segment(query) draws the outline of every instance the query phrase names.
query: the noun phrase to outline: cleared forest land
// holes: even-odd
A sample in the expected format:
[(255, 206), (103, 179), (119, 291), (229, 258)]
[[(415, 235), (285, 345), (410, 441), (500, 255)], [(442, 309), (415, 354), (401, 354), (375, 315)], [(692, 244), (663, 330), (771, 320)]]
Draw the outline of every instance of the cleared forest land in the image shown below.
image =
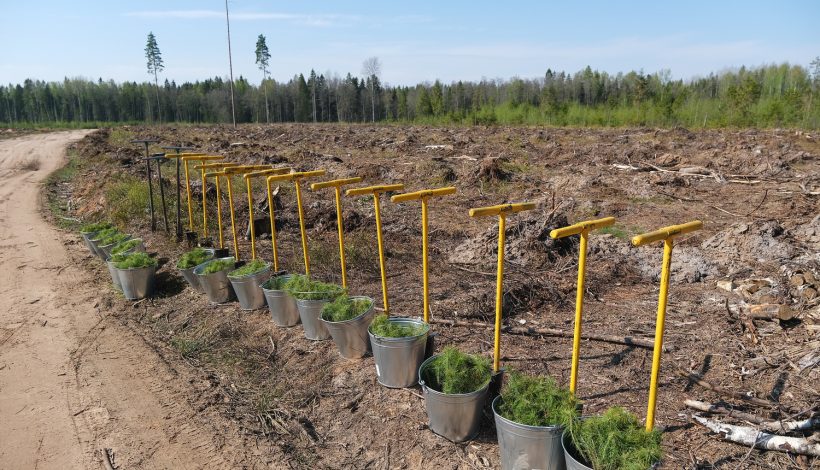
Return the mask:
[[(590, 237), (584, 331), (601, 335), (653, 338), (661, 249), (631, 246), (631, 235), (699, 218), (705, 228), (677, 241), (672, 276), (656, 424), (663, 428), (664, 467), (810, 468), (818, 463), (779, 452), (763, 453), (723, 441), (694, 422), (684, 400), (726, 401), (760, 417), (806, 416), (817, 410), (820, 336), (820, 135), (793, 130), (579, 129), (520, 127), (293, 125), (125, 127), (99, 130), (77, 144), (69, 166), (52, 178), (47, 199), (60, 225), (71, 225), (67, 218), (109, 218), (139, 236), (162, 258), (159, 292), (152, 300), (127, 302), (111, 288), (107, 268), (92, 259), (78, 238), (69, 253), (96, 275), (102, 300), (123, 322), (139, 330), (172, 362), (187, 361), (200, 376), (190, 384), (194, 403), (242, 426), (242, 442), (224, 442), (219, 445), (247, 448), (256, 463), (289, 461), (294, 468), (477, 468), (499, 465), (493, 420), (487, 419), (477, 440), (455, 445), (430, 432), (418, 390), (392, 390), (377, 385), (372, 356), (354, 362), (340, 358), (332, 342), (310, 342), (298, 328), (275, 328), (267, 311), (241, 312), (236, 304), (215, 306), (183, 284), (173, 266), (185, 247), (162, 231), (150, 232), (142, 149), (128, 142), (135, 138), (153, 138), (165, 145), (185, 145), (241, 163), (282, 163), (299, 170), (326, 169), (331, 178), (362, 176), (365, 184), (404, 183), (408, 191), (450, 185), (458, 187), (458, 196), (439, 199), (430, 206), (432, 319), (473, 325), (433, 324), (439, 346), (453, 344), (469, 351), (492, 354), (492, 331), (476, 323), (492, 323), (496, 224), (468, 217), (468, 208), (509, 202), (536, 201), (537, 210), (508, 219), (504, 326), (572, 331), (577, 255), (577, 239), (550, 240), (549, 230), (589, 218), (617, 216), (616, 226)], [(578, 391), (588, 415), (618, 404), (644, 418), (652, 352), (643, 347), (582, 341)], [(420, 210), (384, 201), (383, 214), (391, 311), (404, 317), (421, 315)], [(348, 246), (348, 282), (351, 293), (381, 298), (372, 201), (366, 197), (343, 199)], [(571, 337), (502, 333), (503, 366), (552, 375), (563, 385), (569, 381)], [(339, 282), (338, 249), (332, 192), (304, 191), (313, 278)], [(284, 183), (276, 196), (280, 263), (291, 272), (303, 270), (294, 192)], [(249, 206), (242, 185), (235, 195), (238, 225), (245, 234)], [(170, 220), (176, 191), (170, 164), (162, 167)], [(193, 206), (200, 211), (203, 188), (212, 202), (215, 188), (201, 186), (197, 171), (192, 179)], [(752, 313), (767, 303), (787, 320), (765, 319)], [(256, 214), (266, 214), (264, 187), (258, 183), (254, 195)], [(257, 240), (258, 257), (271, 259), (269, 236)], [(726, 391), (772, 402), (770, 407), (753, 406)], [(246, 259), (251, 249), (243, 236), (239, 248)]]

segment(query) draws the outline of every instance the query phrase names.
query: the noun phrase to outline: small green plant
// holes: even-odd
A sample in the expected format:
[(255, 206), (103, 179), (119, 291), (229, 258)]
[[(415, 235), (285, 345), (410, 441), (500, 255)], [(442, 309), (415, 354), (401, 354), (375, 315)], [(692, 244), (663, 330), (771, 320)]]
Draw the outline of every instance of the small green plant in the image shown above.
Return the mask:
[(157, 260), (146, 253), (142, 252), (138, 252), (125, 255), (118, 255), (118, 261), (114, 261), (114, 266), (118, 269), (136, 269), (149, 267), (157, 265)]
[(580, 455), (584, 459), (596, 470), (645, 470), (662, 458), (661, 435), (659, 431), (647, 432), (634, 415), (619, 407), (611, 407), (603, 415), (575, 421), (570, 427), (570, 435), (573, 444)]
[(269, 268), (270, 264), (260, 260), (253, 260), (242, 267), (228, 273), (228, 277), (243, 277), (252, 275), (264, 270), (264, 269)]
[(432, 361), (427, 365), (425, 382), (432, 388), (446, 394), (460, 394), (469, 393), (480, 389), (489, 383), (491, 375), (490, 360), (481, 356), (463, 353), (454, 347), (448, 346)]
[(385, 314), (380, 314), (374, 318), (369, 328), (371, 333), (376, 336), (386, 338), (392, 338), (411, 337), (421, 335), (430, 328), (427, 324), (411, 325), (404, 325), (397, 322), (390, 321), (389, 317)]
[(104, 239), (107, 237), (117, 233), (120, 233), (118, 229), (113, 227), (109, 227), (111, 228), (103, 229), (101, 230), (96, 233), (93, 240), (97, 242)]
[(111, 255), (128, 252), (136, 247), (141, 243), (142, 239), (129, 239), (118, 244), (113, 247), (111, 251)]
[(206, 265), (201, 274), (213, 274), (222, 271), (235, 268), (236, 260), (232, 257), (228, 258), (215, 260)]
[(498, 413), (505, 418), (520, 424), (532, 426), (569, 426), (578, 416), (577, 406), (578, 402), (569, 390), (559, 387), (552, 377), (528, 376), (516, 371), (510, 371), (502, 393)]
[(262, 286), (264, 289), (271, 290), (277, 290), (279, 291), (284, 290), (284, 286), (288, 280), (288, 277), (282, 276), (278, 276), (273, 278), (272, 278), (265, 282)]
[(327, 304), (322, 308), (321, 316), (324, 320), (334, 322), (340, 322), (350, 320), (359, 316), (369, 310), (372, 306), (373, 302), (368, 299), (351, 299), (347, 294), (341, 294), (334, 301)]
[(177, 264), (177, 268), (182, 269), (189, 269), (198, 266), (212, 257), (212, 253), (202, 248), (198, 247), (183, 254)]
[(107, 229), (112, 228), (112, 224), (109, 222), (98, 222), (94, 223), (91, 223), (81, 226), (80, 231), (82, 233), (92, 233)]
[(344, 293), (344, 289), (340, 286), (333, 284), (316, 281), (311, 281), (307, 276), (301, 275), (294, 275), (287, 281), (283, 287), (290, 295), (299, 300), (327, 300), (331, 301), (340, 295)]
[(125, 241), (129, 239), (130, 235), (119, 232), (116, 232), (98, 239), (98, 245), (101, 246), (116, 245)]

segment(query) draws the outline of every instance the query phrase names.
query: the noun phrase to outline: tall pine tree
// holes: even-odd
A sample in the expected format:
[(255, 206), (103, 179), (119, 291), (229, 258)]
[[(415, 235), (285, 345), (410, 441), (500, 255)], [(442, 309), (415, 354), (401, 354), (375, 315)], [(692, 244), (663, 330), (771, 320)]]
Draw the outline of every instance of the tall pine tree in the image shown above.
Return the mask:
[(147, 39), (147, 43), (145, 48), (145, 52), (147, 60), (147, 70), (149, 74), (153, 74), (155, 83), (157, 106), (157, 117), (161, 122), (161, 111), (158, 82), (157, 74), (164, 69), (164, 64), (162, 59), (160, 50), (157, 43), (156, 38), (152, 32), (149, 32)]

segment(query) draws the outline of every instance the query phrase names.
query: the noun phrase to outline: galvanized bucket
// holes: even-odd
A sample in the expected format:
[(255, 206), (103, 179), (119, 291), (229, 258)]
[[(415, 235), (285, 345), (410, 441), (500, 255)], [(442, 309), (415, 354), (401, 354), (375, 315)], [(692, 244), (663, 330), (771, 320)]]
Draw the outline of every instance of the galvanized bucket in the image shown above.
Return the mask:
[[(123, 242), (128, 241), (132, 238), (129, 234), (128, 237), (121, 242), (114, 243), (106, 245), (98, 246), (105, 256), (106, 260), (110, 259), (112, 255), (112, 251), (114, 247)], [(124, 253), (130, 253), (138, 250), (130, 250)], [(144, 251), (144, 247), (143, 249), (142, 251)]]
[(545, 470), (562, 470), (566, 469), (564, 454), (561, 443), (562, 434), (564, 430), (564, 426), (531, 426), (518, 423), (505, 418), (498, 413), (501, 397), (493, 399), (492, 408), (494, 414), (500, 452), (501, 468), (507, 470), (523, 470), (535, 468)]
[(339, 351), (341, 356), (347, 359), (356, 359), (365, 356), (370, 350), (370, 342), (368, 336), (368, 328), (375, 314), (373, 299), (365, 296), (350, 296), (351, 300), (366, 300), (370, 302), (371, 306), (367, 311), (352, 319), (344, 321), (336, 322), (328, 321), (322, 318), (320, 320), (329, 332), (333, 339)]
[(188, 283), (191, 287), (199, 292), (205, 292), (201, 284), (198, 276), (194, 274), (194, 270), (202, 264), (204, 264), (213, 259), (214, 250), (208, 249), (203, 250), (209, 253), (208, 258), (204, 262), (199, 265), (190, 268), (182, 269), (178, 269), (180, 273), (183, 277)]
[(296, 299), (296, 303), (299, 315), (304, 329), (304, 333), (307, 339), (314, 340), (325, 340), (330, 338), (330, 334), (324, 324), (320, 319), (321, 311), (324, 305), (328, 303), (328, 300), (306, 300)]
[(99, 232), (80, 232), (87, 247), (88, 247), (92, 254), (97, 255), (94, 245), (91, 241), (92, 239)]
[[(578, 460), (580, 457), (575, 447), (571, 441), (568, 430), (564, 430), (561, 439), (561, 446), (563, 450), (567, 470), (594, 470), (590, 467)], [(650, 466), (648, 470), (652, 470), (658, 468), (661, 463), (660, 461)]]
[(270, 263), (263, 270), (246, 276), (238, 277), (229, 276), (229, 278), (242, 310), (253, 310), (261, 308), (265, 306), (265, 297), (260, 285), (264, 280), (270, 276)]
[(108, 259), (107, 258), (105, 254), (101, 249), (98, 243), (101, 239), (94, 238), (90, 238), (89, 241), (90, 244), (93, 248), (94, 254), (95, 254), (99, 257), (104, 260)]
[(227, 276), (227, 273), (235, 269), (235, 264), (219, 272), (207, 274), (201, 273), (210, 263), (221, 260), (228, 260), (233, 258), (229, 257), (227, 258), (219, 258), (208, 261), (194, 268), (194, 273), (199, 280), (201, 285), (211, 302), (219, 304), (228, 302), (233, 298), (234, 294), (230, 281)]
[[(138, 242), (139, 243), (130, 249), (120, 253), (121, 254), (129, 254), (139, 252), (145, 252), (146, 250), (143, 239), (138, 238), (134, 239), (133, 238), (125, 241), (137, 240)], [(111, 250), (113, 251), (113, 246)]]
[(425, 384), (426, 369), (439, 355), (426, 359), (419, 369), (419, 383), (422, 387), (426, 409), (429, 421), (429, 427), (433, 432), (442, 436), (453, 442), (462, 442), (472, 439), (478, 432), (483, 410), (487, 395), (489, 383), (480, 389), (466, 394), (447, 394), (434, 390)]
[(286, 282), (293, 275), (283, 275), (272, 278), (264, 283), (260, 286), (264, 295), (272, 317), (272, 320), (277, 326), (286, 327), (294, 326), (300, 322), (299, 312), (296, 304), (296, 300), (285, 291), (281, 290), (269, 289), (273, 281), (282, 277)]
[(156, 269), (155, 265), (150, 267), (127, 269), (122, 269), (116, 268), (118, 273), (124, 297), (129, 300), (137, 300), (142, 299), (150, 295), (153, 289), (154, 280)]
[(122, 290), (119, 273), (117, 269), (112, 261), (109, 260), (105, 262), (107, 266), (112, 279), (113, 284), (116, 290), (120, 291)]
[(376, 336), (368, 329), (376, 369), (377, 379), (380, 384), (390, 388), (405, 388), (415, 385), (419, 378), (418, 374), (419, 368), (425, 358), (425, 351), (428, 340), (429, 325), (421, 321), (408, 318), (390, 318), (389, 321), (410, 326), (425, 326), (424, 332), (416, 336), (393, 338)]

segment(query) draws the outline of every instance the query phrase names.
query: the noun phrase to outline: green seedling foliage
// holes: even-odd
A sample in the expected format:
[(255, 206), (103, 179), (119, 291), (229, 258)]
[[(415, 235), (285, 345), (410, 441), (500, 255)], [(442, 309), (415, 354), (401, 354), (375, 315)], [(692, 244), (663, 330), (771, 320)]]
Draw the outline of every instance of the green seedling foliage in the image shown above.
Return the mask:
[(114, 246), (111, 251), (112, 255), (126, 252), (135, 248), (141, 243), (142, 239), (131, 239), (122, 242)]
[(380, 314), (374, 318), (369, 327), (371, 333), (376, 336), (386, 338), (392, 338), (411, 337), (420, 335), (429, 329), (428, 324), (412, 325), (407, 325), (396, 322), (390, 321), (388, 315), (384, 314)]
[(603, 415), (575, 421), (570, 427), (570, 436), (577, 451), (595, 470), (645, 470), (662, 458), (661, 435), (659, 431), (647, 432), (634, 415), (619, 407), (611, 407)]
[(230, 269), (232, 270), (235, 266), (236, 262), (234, 258), (230, 257), (223, 260), (222, 259), (213, 261), (206, 265), (202, 272), (204, 274), (213, 274), (222, 271)]
[(272, 278), (265, 282), (262, 286), (264, 289), (273, 290), (277, 290), (279, 291), (284, 290), (284, 286), (288, 280), (288, 278), (284, 276), (278, 276), (273, 278)]
[(93, 239), (93, 240), (98, 242), (106, 238), (107, 237), (117, 233), (120, 233), (118, 229), (114, 227), (109, 228), (98, 231)]
[(303, 300), (326, 300), (331, 301), (340, 295), (344, 293), (344, 289), (339, 285), (310, 280), (307, 276), (301, 275), (294, 275), (284, 284), (283, 289), (296, 299)]
[(103, 246), (111, 245), (115, 245), (127, 240), (128, 240), (129, 236), (130, 235), (118, 232), (106, 236), (98, 240), (98, 245)]
[(322, 308), (321, 316), (324, 320), (334, 322), (340, 322), (350, 320), (359, 316), (368, 311), (372, 306), (373, 302), (368, 299), (351, 299), (347, 294), (341, 294), (334, 301), (327, 304)]
[(528, 376), (516, 371), (509, 371), (507, 380), (501, 395), (499, 414), (505, 418), (520, 424), (532, 426), (569, 426), (578, 416), (577, 406), (578, 401), (569, 390), (559, 387), (552, 377), (534, 376)]
[(265, 269), (269, 268), (270, 264), (260, 260), (252, 260), (252, 261), (243, 266), (242, 267), (230, 272), (227, 276), (234, 277), (243, 277), (255, 274)]
[(114, 261), (114, 266), (119, 269), (138, 269), (157, 265), (157, 260), (144, 252), (138, 252), (125, 255), (117, 261)]
[(492, 376), (489, 359), (481, 356), (463, 353), (454, 347), (448, 346), (429, 364), (426, 370), (426, 380), (431, 388), (446, 394), (463, 394), (476, 391), (488, 384)]
[(177, 264), (177, 268), (182, 269), (189, 269), (197, 266), (208, 260), (212, 255), (212, 253), (202, 248), (198, 247), (183, 254)]
[(98, 232), (105, 229), (112, 228), (112, 223), (105, 221), (103, 222), (99, 222), (86, 224), (80, 227), (80, 233), (89, 233)]

